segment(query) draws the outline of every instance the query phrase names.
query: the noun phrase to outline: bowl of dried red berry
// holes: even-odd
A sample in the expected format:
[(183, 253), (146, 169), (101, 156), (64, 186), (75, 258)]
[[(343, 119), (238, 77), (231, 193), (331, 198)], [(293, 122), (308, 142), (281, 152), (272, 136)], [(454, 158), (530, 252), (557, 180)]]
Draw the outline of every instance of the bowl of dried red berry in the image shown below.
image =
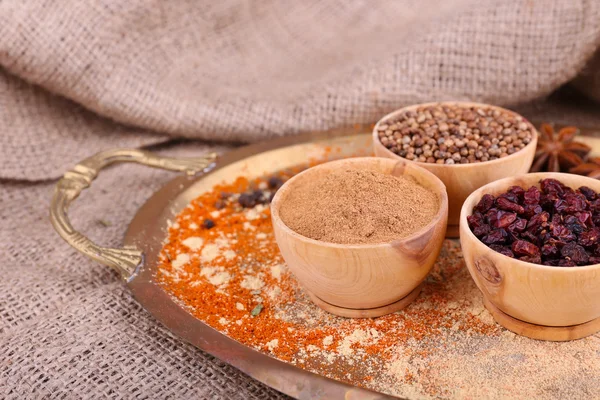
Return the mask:
[(512, 111), (492, 105), (467, 102), (440, 102), (414, 105), (397, 110), (383, 117), (373, 128), (373, 148), (376, 156), (402, 160), (414, 163), (436, 175), (446, 185), (449, 202), (449, 208), (447, 237), (458, 237), (460, 212), (463, 202), (476, 189), (492, 181), (529, 172), (535, 153), (538, 135), (534, 126), (523, 117)]
[(486, 305), (496, 320), (510, 329), (528, 336), (552, 340), (566, 340), (588, 335), (600, 329), (600, 181), (578, 175), (555, 173), (533, 173), (499, 180), (488, 184), (473, 192), (465, 201), (461, 211), (460, 238), (465, 261), (472, 277), (483, 294)]

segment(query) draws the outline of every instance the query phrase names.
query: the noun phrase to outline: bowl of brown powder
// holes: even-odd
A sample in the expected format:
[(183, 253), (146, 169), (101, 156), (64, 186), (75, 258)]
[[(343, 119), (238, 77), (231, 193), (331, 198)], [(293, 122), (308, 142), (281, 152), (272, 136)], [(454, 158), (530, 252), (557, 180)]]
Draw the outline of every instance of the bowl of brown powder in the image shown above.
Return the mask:
[(537, 142), (537, 132), (534, 126), (517, 113), (500, 107), (484, 104), (465, 102), (443, 102), (420, 104), (406, 107), (393, 112), (383, 117), (375, 126), (373, 132), (373, 142), (375, 155), (415, 163), (438, 176), (447, 187), (449, 200), (448, 237), (458, 237), (458, 231), (461, 207), (467, 197), (478, 188), (496, 180), (529, 172), (535, 154)]
[(399, 310), (411, 302), (420, 293), (420, 286), (436, 260), (442, 245), (447, 224), (448, 200), (444, 184), (433, 174), (414, 164), (384, 158), (366, 157), (333, 161), (306, 170), (287, 181), (276, 194), (271, 204), (271, 211), (275, 236), (282, 254), (290, 269), (315, 303), (326, 310), (342, 316), (357, 317), (373, 317)]

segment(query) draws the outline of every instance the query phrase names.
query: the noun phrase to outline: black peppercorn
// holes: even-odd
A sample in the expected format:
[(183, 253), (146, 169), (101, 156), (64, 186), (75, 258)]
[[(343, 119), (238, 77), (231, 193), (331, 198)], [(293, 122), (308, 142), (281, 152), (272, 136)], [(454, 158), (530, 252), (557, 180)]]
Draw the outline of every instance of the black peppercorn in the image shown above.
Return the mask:
[(268, 187), (272, 189), (278, 189), (283, 185), (283, 181), (281, 178), (277, 177), (270, 177), (268, 181)]
[(255, 206), (257, 204), (256, 199), (253, 195), (253, 193), (245, 193), (241, 194), (238, 200), (238, 202), (242, 207), (247, 208), (251, 208)]

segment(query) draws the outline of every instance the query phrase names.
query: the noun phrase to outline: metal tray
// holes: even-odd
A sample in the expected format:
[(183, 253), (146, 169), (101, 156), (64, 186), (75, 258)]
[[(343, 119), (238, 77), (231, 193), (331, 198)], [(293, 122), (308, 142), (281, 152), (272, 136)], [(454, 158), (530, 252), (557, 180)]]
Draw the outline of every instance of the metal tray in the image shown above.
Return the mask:
[[(324, 160), (352, 156), (371, 154), (371, 137), (368, 125), (322, 133), (313, 133), (277, 139), (266, 143), (248, 146), (227, 153), (217, 159), (214, 154), (194, 159), (177, 159), (161, 157), (139, 150), (118, 149), (100, 153), (83, 161), (66, 174), (57, 185), (51, 205), (51, 220), (58, 233), (77, 250), (117, 270), (139, 303), (171, 331), (186, 341), (228, 363), (267, 385), (288, 395), (302, 399), (324, 398), (331, 399), (386, 399), (392, 396), (356, 387), (312, 373), (259, 352), (228, 337), (193, 316), (169, 296), (155, 281), (158, 256), (167, 233), (168, 221), (172, 219), (192, 200), (218, 183), (230, 181), (242, 175), (250, 178), (264, 176), (279, 170), (304, 165), (311, 160)], [(170, 181), (158, 191), (138, 210), (127, 230), (122, 248), (106, 248), (98, 246), (72, 228), (67, 215), (68, 206), (95, 178), (102, 168), (118, 162), (134, 162), (149, 166), (187, 173)], [(591, 145), (593, 154), (600, 154), (600, 140), (597, 129), (582, 129), (583, 137), (577, 139)]]
[[(73, 247), (92, 258), (117, 270), (139, 303), (172, 332), (188, 342), (239, 369), (252, 377), (277, 390), (293, 397), (303, 399), (325, 398), (330, 399), (387, 399), (391, 396), (356, 387), (312, 373), (259, 352), (228, 337), (193, 316), (169, 296), (155, 281), (158, 256), (167, 233), (168, 221), (175, 217), (190, 201), (220, 182), (232, 180), (239, 176), (258, 177), (283, 169), (307, 164), (307, 160), (319, 160), (371, 154), (371, 136), (365, 126), (320, 133), (312, 133), (273, 140), (267, 143), (248, 146), (227, 153), (217, 159), (214, 154), (194, 159), (178, 159), (166, 158), (138, 150), (120, 149), (103, 152), (85, 160), (66, 173), (57, 185), (51, 205), (51, 220), (58, 233)], [(69, 205), (95, 178), (103, 167), (119, 162), (133, 162), (149, 166), (188, 173), (170, 181), (145, 202), (133, 218), (126, 232), (122, 248), (103, 248), (93, 243), (71, 227), (67, 213)]]

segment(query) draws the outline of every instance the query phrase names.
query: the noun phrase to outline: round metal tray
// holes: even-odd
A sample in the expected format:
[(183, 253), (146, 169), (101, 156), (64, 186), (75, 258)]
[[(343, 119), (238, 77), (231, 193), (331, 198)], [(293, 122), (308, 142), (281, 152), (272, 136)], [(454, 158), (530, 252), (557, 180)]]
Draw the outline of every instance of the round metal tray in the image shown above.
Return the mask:
[[(288, 168), (306, 165), (308, 160), (319, 160), (371, 154), (371, 136), (365, 126), (361, 132), (356, 128), (320, 133), (312, 133), (273, 140), (267, 143), (248, 146), (227, 153), (217, 159), (213, 154), (196, 159), (177, 159), (163, 158), (143, 151), (122, 149), (100, 153), (80, 163), (58, 183), (51, 207), (51, 221), (60, 235), (75, 248), (94, 259), (112, 267), (120, 273), (138, 302), (173, 333), (197, 347), (226, 362), (267, 385), (288, 395), (302, 399), (326, 398), (331, 399), (387, 399), (391, 396), (356, 387), (312, 373), (259, 352), (228, 337), (196, 318), (182, 307), (155, 282), (158, 256), (167, 233), (168, 221), (172, 219), (192, 200), (218, 183), (232, 181), (238, 176), (257, 177)], [(98, 246), (72, 228), (67, 215), (68, 206), (82, 190), (88, 187), (103, 167), (118, 162), (135, 162), (154, 167), (186, 172), (189, 175), (179, 176), (170, 181), (145, 202), (133, 218), (125, 235), (123, 249), (109, 249)]]
[[(259, 352), (228, 337), (195, 318), (162, 289), (155, 281), (158, 256), (167, 233), (168, 223), (192, 200), (218, 183), (232, 181), (238, 176), (259, 177), (284, 169), (305, 165), (312, 160), (316, 161), (371, 154), (371, 136), (367, 125), (359, 128), (345, 129), (323, 133), (313, 133), (277, 139), (266, 143), (248, 146), (227, 153), (218, 159), (213, 154), (193, 159), (177, 159), (161, 157), (141, 150), (120, 149), (103, 152), (85, 160), (66, 173), (57, 185), (51, 206), (51, 221), (59, 234), (76, 249), (92, 258), (117, 270), (141, 305), (176, 335), (275, 389), (294, 397), (304, 399), (322, 398), (333, 399), (383, 399), (391, 396), (356, 387), (312, 373)], [(129, 225), (122, 248), (105, 248), (97, 245), (72, 228), (67, 215), (68, 207), (93, 180), (104, 167), (118, 162), (134, 162), (149, 166), (188, 173), (170, 181), (152, 196), (138, 211)], [(600, 140), (597, 129), (581, 129), (584, 136), (577, 139), (591, 145), (593, 154), (600, 154)]]

